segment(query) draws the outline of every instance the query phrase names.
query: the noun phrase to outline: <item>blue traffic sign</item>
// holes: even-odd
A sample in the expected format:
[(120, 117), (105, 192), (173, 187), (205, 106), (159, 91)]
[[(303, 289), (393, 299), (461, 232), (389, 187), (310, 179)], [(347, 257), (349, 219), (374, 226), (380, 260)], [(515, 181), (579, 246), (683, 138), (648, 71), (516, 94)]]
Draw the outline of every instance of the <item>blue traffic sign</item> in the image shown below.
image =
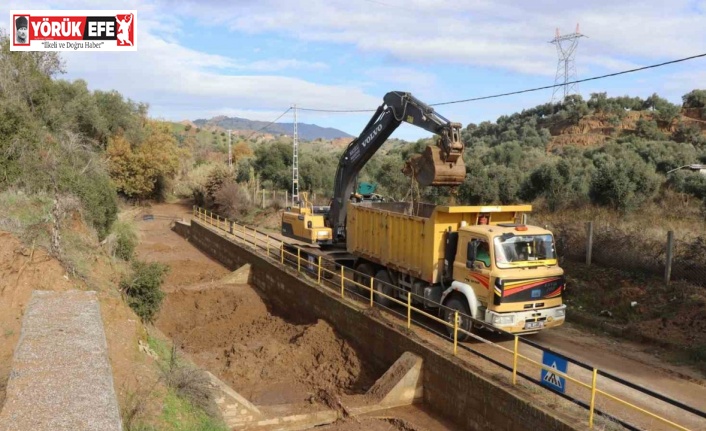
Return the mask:
[[(541, 384), (561, 393), (565, 393), (566, 383), (566, 379), (545, 369), (541, 369)], [(564, 358), (546, 351), (544, 351), (542, 363), (546, 366), (562, 373), (566, 374), (568, 369), (568, 361)]]

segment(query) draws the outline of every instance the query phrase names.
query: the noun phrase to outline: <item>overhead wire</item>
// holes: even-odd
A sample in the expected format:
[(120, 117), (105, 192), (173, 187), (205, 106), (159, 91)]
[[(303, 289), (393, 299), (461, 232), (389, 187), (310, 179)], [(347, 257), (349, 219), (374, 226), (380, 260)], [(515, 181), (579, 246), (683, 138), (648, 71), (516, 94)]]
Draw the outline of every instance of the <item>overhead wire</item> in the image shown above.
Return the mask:
[(287, 109), (283, 112), (283, 113), (273, 120), (261, 128), (254, 131), (245, 138), (246, 140), (250, 138), (256, 134), (264, 130), (269, 127), (275, 123), (290, 111), (291, 111), (291, 107)]
[(646, 66), (598, 76), (568, 82), (560, 84), (551, 85), (504, 93), (494, 95), (471, 98), (430, 104), (430, 106), (438, 106), (461, 103), (508, 96), (558, 87), (567, 85), (574, 84), (607, 78), (654, 68), (686, 61), (702, 57), (706, 57), (706, 53), (702, 53), (697, 55)]
[[(655, 64), (592, 77), (563, 83), (544, 86), (509, 92), (491, 95), (429, 104), (429, 106), (438, 106), (463, 103), (469, 102), (503, 97), (554, 88), (574, 84), (607, 78), (636, 72), (660, 67), (672, 64), (688, 61), (702, 57), (706, 57), (706, 53), (700, 54)], [(302, 111), (336, 113), (350, 113), (373, 112), (376, 109), (330, 109), (308, 108), (296, 108)]]

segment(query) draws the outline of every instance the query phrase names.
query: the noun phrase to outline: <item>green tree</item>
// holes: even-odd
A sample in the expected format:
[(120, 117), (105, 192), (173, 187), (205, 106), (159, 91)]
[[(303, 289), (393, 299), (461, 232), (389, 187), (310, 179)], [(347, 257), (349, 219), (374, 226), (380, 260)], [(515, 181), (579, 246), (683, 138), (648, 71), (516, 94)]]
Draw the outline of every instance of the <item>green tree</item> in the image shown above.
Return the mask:
[(682, 96), (683, 103), (683, 107), (688, 108), (706, 108), (706, 90), (696, 89)]
[(636, 135), (642, 138), (653, 140), (665, 140), (667, 137), (659, 128), (658, 124), (653, 120), (648, 120), (640, 117), (636, 124)]
[(273, 187), (280, 189), (290, 189), (291, 185), (292, 147), (284, 142), (279, 142), (272, 145), (260, 145), (255, 149), (253, 165), (256, 172), (264, 182), (266, 180), (272, 181)]
[(597, 204), (610, 207), (623, 212), (628, 212), (637, 208), (644, 202), (654, 196), (661, 181), (659, 176), (655, 173), (653, 168), (633, 153), (624, 152), (620, 158), (604, 153), (599, 153), (594, 160), (596, 167), (591, 179), (590, 196), (593, 202)]

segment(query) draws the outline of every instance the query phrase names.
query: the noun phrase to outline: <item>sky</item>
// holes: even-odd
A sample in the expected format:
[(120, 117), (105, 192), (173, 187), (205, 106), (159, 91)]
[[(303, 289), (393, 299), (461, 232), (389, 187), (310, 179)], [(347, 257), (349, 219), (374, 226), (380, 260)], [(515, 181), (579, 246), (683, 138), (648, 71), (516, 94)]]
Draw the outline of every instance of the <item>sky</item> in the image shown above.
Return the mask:
[[(99, 2), (77, 1), (10, 1), (3, 4), (6, 19), (0, 21), (0, 28), (9, 29), (10, 10), (81, 9), (137, 9), (137, 52), (63, 52), (67, 71), (61, 79), (85, 79), (90, 89), (115, 90), (136, 101), (149, 103), (151, 117), (175, 121), (226, 115), (270, 122), (294, 104), (302, 108), (345, 110), (376, 109), (387, 91), (407, 91), (429, 104), (491, 95), (554, 84), (558, 58), (556, 46), (550, 42), (557, 34), (573, 34), (579, 24), (580, 39), (575, 54), (576, 78), (581, 79), (706, 53), (706, 0), (609, 0), (576, 2), (541, 0), (225, 0), (183, 1), (152, 0)], [(636, 73), (579, 84), (578, 91), (586, 100), (593, 92), (645, 97), (654, 93), (680, 104), (682, 95), (696, 88), (706, 89), (706, 57)], [(439, 106), (436, 112), (451, 121), (466, 124), (492, 120), (551, 101), (552, 89), (474, 102)], [(323, 113), (298, 110), (298, 121), (337, 128), (357, 137), (369, 120), (371, 113)], [(391, 137), (414, 140), (431, 135), (421, 129), (404, 123)], [(292, 111), (279, 121), (293, 122)]]

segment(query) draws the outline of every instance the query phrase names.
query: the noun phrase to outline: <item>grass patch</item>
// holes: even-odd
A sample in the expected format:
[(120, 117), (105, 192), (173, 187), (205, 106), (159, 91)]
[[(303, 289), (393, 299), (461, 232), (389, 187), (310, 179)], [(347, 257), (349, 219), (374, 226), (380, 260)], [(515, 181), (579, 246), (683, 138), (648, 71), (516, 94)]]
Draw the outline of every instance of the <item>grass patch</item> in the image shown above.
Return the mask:
[(171, 350), (167, 343), (155, 337), (148, 335), (147, 340), (148, 345), (152, 351), (153, 351), (161, 358), (169, 358), (170, 354), (171, 354)]
[(47, 232), (47, 228), (51, 218), (50, 214), (53, 202), (52, 198), (46, 194), (42, 193), (28, 195), (22, 192), (13, 190), (6, 190), (0, 194), (0, 229), (10, 232), (23, 239), (25, 243), (35, 242), (42, 245), (48, 244), (49, 236)]
[[(160, 382), (166, 386), (167, 392), (163, 401), (162, 415), (158, 420), (165, 423), (158, 429), (171, 431), (192, 430), (215, 431), (228, 430), (223, 423), (220, 411), (215, 402), (215, 394), (209, 378), (205, 372), (187, 361), (178, 354), (176, 347), (152, 335), (148, 335), (147, 340), (148, 345), (159, 357), (158, 363), (161, 373)], [(148, 428), (133, 428), (137, 430), (152, 430)]]
[(167, 427), (162, 429), (169, 431), (228, 431), (227, 427), (219, 421), (210, 417), (200, 409), (195, 407), (187, 400), (179, 396), (172, 390), (170, 390), (164, 400), (164, 405), (162, 413), (162, 418)]

